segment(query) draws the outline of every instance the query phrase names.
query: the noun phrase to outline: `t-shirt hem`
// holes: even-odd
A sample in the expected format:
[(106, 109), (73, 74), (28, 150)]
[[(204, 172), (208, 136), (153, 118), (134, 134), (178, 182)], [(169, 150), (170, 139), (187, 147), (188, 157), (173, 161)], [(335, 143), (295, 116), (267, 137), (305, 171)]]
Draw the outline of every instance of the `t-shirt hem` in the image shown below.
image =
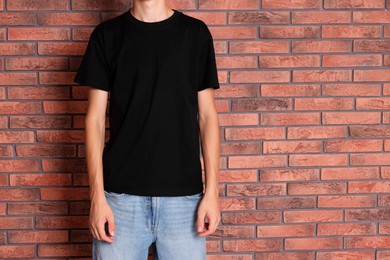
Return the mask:
[(202, 87), (199, 88), (198, 91), (205, 90), (203, 89), (211, 88), (215, 89), (215, 90), (220, 88), (220, 85), (217, 83), (213, 84), (207, 84)]
[(88, 80), (84, 78), (78, 77), (76, 76), (73, 81), (82, 85), (88, 86), (102, 90), (106, 91), (110, 91), (110, 89), (102, 85), (101, 84), (91, 80)]
[(164, 189), (153, 187), (146, 188), (141, 186), (137, 187), (127, 188), (108, 186), (105, 185), (104, 190), (110, 192), (121, 193), (125, 193), (130, 195), (149, 196), (186, 196), (193, 195), (198, 193), (203, 192), (203, 185), (199, 187), (200, 186), (182, 187), (171, 187), (168, 189)]

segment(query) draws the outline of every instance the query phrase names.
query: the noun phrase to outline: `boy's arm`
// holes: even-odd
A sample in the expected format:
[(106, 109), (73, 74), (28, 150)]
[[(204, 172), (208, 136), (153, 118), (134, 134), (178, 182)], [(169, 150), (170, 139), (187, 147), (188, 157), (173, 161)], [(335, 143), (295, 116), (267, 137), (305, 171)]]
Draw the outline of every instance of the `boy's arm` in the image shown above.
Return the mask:
[[(219, 197), (218, 177), (220, 145), (219, 128), (218, 117), (214, 102), (214, 88), (207, 88), (198, 92), (198, 118), (204, 167), (205, 171), (205, 189), (204, 196), (198, 208), (198, 218), (197, 222), (199, 235), (204, 236), (214, 233), (220, 221), (220, 213), (218, 197)], [(208, 221), (205, 220), (206, 217)]]
[(90, 199), (92, 200), (104, 197), (104, 193), (102, 159), (102, 155), (105, 139), (105, 123), (106, 111), (108, 92), (92, 88), (90, 88), (89, 92), (87, 112), (85, 119), (85, 124), (86, 160), (88, 172), (90, 189)]
[(198, 116), (200, 134), (202, 151), (205, 173), (205, 196), (218, 196), (218, 172), (219, 168), (220, 146), (219, 126), (217, 113), (214, 102), (214, 91), (211, 87), (198, 92), (198, 105), (199, 109)]

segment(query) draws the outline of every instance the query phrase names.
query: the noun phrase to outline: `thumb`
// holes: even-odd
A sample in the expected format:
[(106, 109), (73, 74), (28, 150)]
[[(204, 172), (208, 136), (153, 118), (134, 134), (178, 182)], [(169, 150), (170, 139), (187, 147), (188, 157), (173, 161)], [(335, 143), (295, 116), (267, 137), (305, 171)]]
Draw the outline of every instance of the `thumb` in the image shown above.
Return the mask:
[(108, 227), (109, 234), (110, 236), (114, 236), (115, 231), (115, 227), (114, 218), (112, 215), (107, 217)]
[(204, 230), (205, 230), (205, 221), (204, 223), (205, 214), (204, 212), (200, 212), (198, 213), (197, 224), (197, 231), (200, 232)]

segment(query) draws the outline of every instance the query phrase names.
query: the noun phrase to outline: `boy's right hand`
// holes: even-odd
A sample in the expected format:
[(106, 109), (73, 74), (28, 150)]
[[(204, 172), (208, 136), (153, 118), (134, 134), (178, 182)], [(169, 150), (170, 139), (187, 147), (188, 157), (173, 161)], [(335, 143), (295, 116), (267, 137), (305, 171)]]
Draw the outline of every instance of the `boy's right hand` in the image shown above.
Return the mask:
[[(89, 229), (92, 234), (96, 239), (105, 241), (110, 243), (114, 243), (114, 233), (115, 227), (114, 220), (114, 216), (110, 206), (107, 202), (105, 197), (103, 193), (103, 196), (91, 199), (90, 215), (89, 222)], [(107, 221), (108, 227), (108, 234), (107, 234), (105, 226)]]

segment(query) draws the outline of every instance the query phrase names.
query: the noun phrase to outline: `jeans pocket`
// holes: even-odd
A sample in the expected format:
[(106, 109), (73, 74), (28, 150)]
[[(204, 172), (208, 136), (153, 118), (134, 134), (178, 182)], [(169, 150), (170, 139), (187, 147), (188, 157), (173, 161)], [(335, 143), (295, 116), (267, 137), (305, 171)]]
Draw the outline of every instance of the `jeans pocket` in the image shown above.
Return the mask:
[(189, 199), (198, 199), (202, 198), (204, 194), (202, 193), (204, 192), (199, 192), (201, 193), (197, 193), (192, 195), (186, 195), (185, 197)]
[(108, 191), (104, 190), (104, 192), (107, 198), (115, 199), (117, 200), (122, 198), (127, 194), (125, 193), (118, 193), (110, 191)]

